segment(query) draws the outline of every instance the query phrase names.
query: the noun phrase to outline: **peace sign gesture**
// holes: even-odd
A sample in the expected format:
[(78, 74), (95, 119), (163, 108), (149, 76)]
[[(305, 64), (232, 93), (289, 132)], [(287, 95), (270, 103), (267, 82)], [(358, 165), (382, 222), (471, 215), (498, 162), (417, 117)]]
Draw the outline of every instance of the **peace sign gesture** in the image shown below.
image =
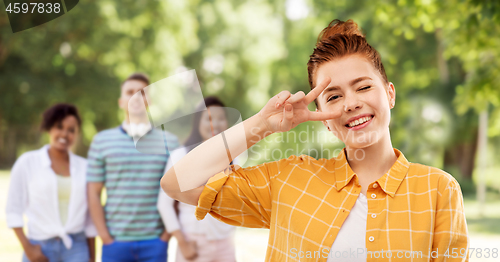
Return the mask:
[(306, 96), (304, 92), (300, 91), (292, 95), (289, 91), (283, 91), (271, 98), (259, 113), (262, 119), (265, 121), (268, 131), (275, 132), (285, 132), (295, 127), (299, 124), (308, 121), (321, 121), (340, 117), (341, 112), (318, 112), (310, 111), (307, 106), (317, 98), (330, 83), (330, 78), (325, 78), (318, 86), (312, 89)]

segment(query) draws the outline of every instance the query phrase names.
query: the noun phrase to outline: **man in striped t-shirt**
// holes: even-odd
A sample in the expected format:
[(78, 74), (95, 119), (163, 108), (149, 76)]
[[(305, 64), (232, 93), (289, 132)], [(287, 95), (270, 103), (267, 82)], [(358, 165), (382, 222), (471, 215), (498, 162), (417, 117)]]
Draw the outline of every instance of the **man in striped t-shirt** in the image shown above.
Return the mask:
[[(129, 105), (130, 97), (150, 84), (148, 78), (142, 74), (132, 74), (122, 85), (119, 103), (127, 118), (121, 126), (101, 132), (95, 136), (89, 150), (87, 175), (89, 206), (91, 215), (103, 243), (102, 262), (119, 261), (157, 261), (165, 262), (167, 257), (167, 243), (169, 236), (162, 223), (157, 207), (157, 200), (160, 188), (160, 181), (170, 154), (148, 154), (138, 151), (135, 146), (133, 136), (142, 136), (141, 140), (150, 145), (164, 147), (166, 142), (170, 148), (179, 146), (177, 138), (170, 134), (158, 134), (159, 130), (155, 129), (142, 131), (138, 128), (131, 128), (129, 121), (132, 117), (136, 120), (139, 115), (146, 115), (139, 109), (134, 109), (134, 105)], [(102, 207), (100, 198), (103, 186), (106, 188), (106, 206)], [(142, 122), (148, 123), (147, 116)]]

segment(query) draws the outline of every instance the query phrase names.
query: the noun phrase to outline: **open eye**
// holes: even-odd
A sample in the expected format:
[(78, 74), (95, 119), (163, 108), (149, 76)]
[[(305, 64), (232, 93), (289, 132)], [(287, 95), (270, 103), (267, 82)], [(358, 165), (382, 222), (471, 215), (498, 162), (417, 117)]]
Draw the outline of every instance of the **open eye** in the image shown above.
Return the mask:
[(367, 86), (360, 88), (358, 91), (366, 90), (371, 88), (371, 86)]

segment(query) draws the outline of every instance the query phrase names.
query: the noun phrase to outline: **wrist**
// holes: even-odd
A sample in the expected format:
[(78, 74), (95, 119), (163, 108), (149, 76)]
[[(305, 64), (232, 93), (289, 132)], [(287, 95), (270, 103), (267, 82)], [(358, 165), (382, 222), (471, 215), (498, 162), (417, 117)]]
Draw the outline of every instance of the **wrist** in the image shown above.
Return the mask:
[(108, 233), (109, 234), (104, 234), (100, 236), (102, 241), (105, 242), (109, 242), (113, 240), (112, 236)]
[(186, 243), (185, 237), (184, 236), (181, 230), (176, 230), (172, 232), (171, 231), (172, 236), (174, 236), (179, 244), (180, 245)]
[(22, 247), (25, 252), (27, 253), (31, 253), (31, 250), (32, 252), (34, 246), (36, 245), (34, 244), (33, 244), (28, 240), (27, 242), (23, 243), (22, 242)]
[(250, 130), (250, 134), (248, 134), (251, 141), (255, 141), (255, 143), (265, 138), (273, 133), (271, 129), (269, 127), (265, 118), (261, 115), (261, 111), (248, 119)]

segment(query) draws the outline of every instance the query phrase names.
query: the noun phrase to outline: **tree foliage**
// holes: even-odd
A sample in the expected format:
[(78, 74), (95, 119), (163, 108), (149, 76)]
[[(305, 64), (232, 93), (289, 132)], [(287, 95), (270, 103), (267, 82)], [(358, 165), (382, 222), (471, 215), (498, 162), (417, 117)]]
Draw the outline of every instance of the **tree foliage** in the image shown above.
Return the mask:
[[(150, 75), (153, 82), (187, 69), (196, 69), (204, 95), (218, 95), (231, 107), (238, 108), (244, 119), (257, 112), (270, 97), (282, 90), (297, 91), (309, 90), (306, 65), (320, 31), (333, 19), (352, 19), (364, 29), (369, 43), (380, 52), (389, 78), (396, 86), (397, 98), (391, 125), (394, 146), (403, 150), (412, 161), (441, 166), (449, 159), (453, 163), (459, 161), (450, 153), (474, 144), (477, 126), (477, 111), (490, 108), (491, 114), (489, 135), (493, 137), (500, 135), (499, 85), (500, 5), (498, 1), (460, 0), (441, 1), (433, 0), (334, 1), (324, 0), (262, 0), (238, 1), (230, 0), (190, 1), (102, 0), (98, 1), (82, 1), (67, 14), (46, 24), (14, 34), (10, 30), (6, 14), (0, 15), (0, 165), (10, 166), (19, 154), (46, 141), (38, 129), (42, 110), (57, 102), (69, 102), (77, 105), (83, 117), (83, 136), (78, 150), (83, 156), (95, 132), (119, 124), (122, 118), (117, 107), (120, 83), (130, 72), (143, 71)], [(327, 151), (326, 157), (332, 157), (333, 149), (342, 148), (342, 143), (325, 133), (321, 123), (299, 125), (294, 131), (324, 136), (311, 143), (302, 144), (297, 139), (287, 139), (281, 135), (272, 136), (260, 145), (269, 149), (251, 163), (287, 156), (272, 154), (272, 149), (295, 149), (289, 153), (309, 153), (317, 158)], [(312, 154), (304, 149), (316, 149)]]

